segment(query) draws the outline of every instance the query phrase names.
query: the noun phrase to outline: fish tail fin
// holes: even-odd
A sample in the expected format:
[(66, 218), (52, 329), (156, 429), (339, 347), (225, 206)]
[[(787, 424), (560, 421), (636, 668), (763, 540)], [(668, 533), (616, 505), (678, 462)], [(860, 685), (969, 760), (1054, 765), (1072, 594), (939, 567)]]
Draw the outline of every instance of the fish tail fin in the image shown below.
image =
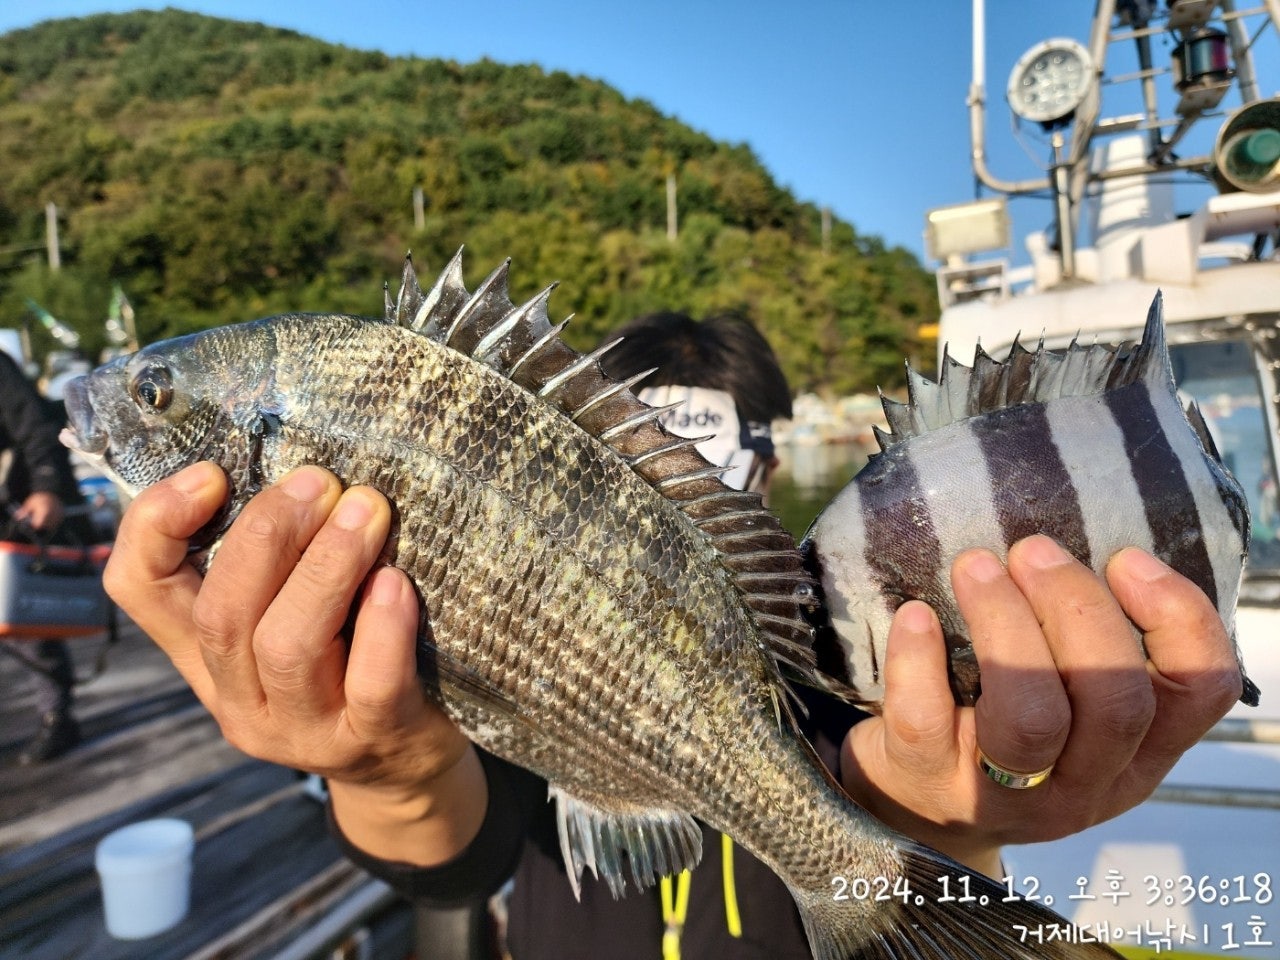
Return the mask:
[(900, 878), (838, 878), (828, 891), (794, 891), (815, 960), (1096, 960), (1121, 956), (1104, 943), (1095, 941), (1088, 930), (1078, 928), (1040, 904), (1010, 896), (1008, 887), (958, 864), (929, 847), (899, 837), (900, 860), (903, 873)]

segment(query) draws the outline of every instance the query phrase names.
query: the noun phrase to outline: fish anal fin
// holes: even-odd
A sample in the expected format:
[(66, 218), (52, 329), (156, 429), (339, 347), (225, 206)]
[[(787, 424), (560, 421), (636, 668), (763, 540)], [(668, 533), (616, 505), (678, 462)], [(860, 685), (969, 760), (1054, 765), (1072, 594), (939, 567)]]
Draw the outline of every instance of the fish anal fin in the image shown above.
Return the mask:
[(583, 799), (551, 783), (548, 798), (556, 803), (556, 819), (565, 867), (576, 898), (581, 899), (581, 875), (586, 868), (606, 883), (615, 898), (622, 896), (625, 890), (623, 852), (629, 862), (632, 879), (639, 889), (651, 886), (662, 876), (678, 873), (696, 866), (702, 854), (702, 832), (695, 820), (687, 813), (659, 809), (622, 811), (608, 809), (604, 799)]

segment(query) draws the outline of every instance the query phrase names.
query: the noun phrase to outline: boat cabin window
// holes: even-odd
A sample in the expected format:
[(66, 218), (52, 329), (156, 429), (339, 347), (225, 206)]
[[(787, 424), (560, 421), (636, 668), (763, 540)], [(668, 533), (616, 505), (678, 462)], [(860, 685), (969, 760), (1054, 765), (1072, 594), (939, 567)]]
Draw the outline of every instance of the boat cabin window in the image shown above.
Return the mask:
[(1274, 454), (1255, 357), (1248, 341), (1242, 339), (1206, 341), (1171, 345), (1171, 357), (1174, 375), (1181, 392), (1197, 402), (1226, 465), (1244, 489), (1249, 504), (1252, 527), (1248, 570), (1254, 573), (1280, 573), (1280, 512), (1277, 508), (1277, 483)]

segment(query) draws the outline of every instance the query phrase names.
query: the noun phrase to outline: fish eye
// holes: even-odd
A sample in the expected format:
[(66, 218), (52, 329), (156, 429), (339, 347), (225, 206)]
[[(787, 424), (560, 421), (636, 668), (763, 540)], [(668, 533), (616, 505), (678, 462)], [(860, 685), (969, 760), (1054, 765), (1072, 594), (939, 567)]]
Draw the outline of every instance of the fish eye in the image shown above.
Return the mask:
[(138, 405), (157, 413), (162, 412), (169, 406), (173, 398), (172, 382), (168, 369), (162, 366), (150, 366), (142, 370), (135, 376), (130, 385), (130, 395)]

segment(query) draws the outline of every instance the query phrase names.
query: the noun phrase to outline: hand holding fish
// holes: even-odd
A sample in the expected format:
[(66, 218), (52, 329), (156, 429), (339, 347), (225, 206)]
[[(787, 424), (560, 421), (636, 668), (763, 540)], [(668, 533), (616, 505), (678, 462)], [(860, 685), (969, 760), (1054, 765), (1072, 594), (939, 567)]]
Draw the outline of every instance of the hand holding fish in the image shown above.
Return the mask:
[[(956, 706), (947, 683), (945, 652), (937, 619), (925, 604), (909, 603), (899, 613), (889, 640), (884, 715), (856, 725), (846, 741), (841, 765), (845, 786), (869, 811), (913, 837), (941, 847), (970, 866), (998, 876), (1000, 844), (1051, 841), (1113, 817), (1145, 800), (1181, 755), (1229, 709), (1241, 692), (1241, 677), (1231, 643), (1211, 603), (1199, 588), (1144, 552), (1123, 550), (1109, 564), (1106, 583), (1045, 537), (1031, 537), (1011, 549), (1007, 571), (991, 553), (975, 550), (961, 556), (952, 569), (952, 581), (961, 610), (971, 627), (984, 689), (974, 708)], [(1011, 790), (990, 781), (975, 762), (978, 746), (999, 765), (1020, 771), (1053, 770), (1047, 780), (1032, 790)], [(1126, 614), (1143, 629), (1149, 665), (1133, 639)]]
[[(445, 860), (471, 840), (484, 813), (485, 777), (466, 739), (441, 711), (426, 702), (415, 679), (414, 646), (419, 604), (407, 577), (395, 568), (380, 568), (367, 581), (348, 650), (341, 633), (350, 605), (386, 538), (390, 517), (385, 499), (362, 487), (343, 492), (334, 476), (311, 467), (297, 470), (253, 500), (223, 541), (217, 561), (203, 580), (186, 561), (189, 537), (215, 515), (227, 495), (225, 477), (216, 467), (204, 462), (142, 492), (124, 517), (105, 580), (109, 593), (162, 648), (216, 719), (229, 742), (254, 757), (327, 776), (334, 794), (357, 793), (363, 802), (344, 806), (371, 815), (366, 822), (343, 820), (344, 831), (371, 852), (402, 859)], [(386, 847), (379, 831), (393, 827), (394, 837)]]

